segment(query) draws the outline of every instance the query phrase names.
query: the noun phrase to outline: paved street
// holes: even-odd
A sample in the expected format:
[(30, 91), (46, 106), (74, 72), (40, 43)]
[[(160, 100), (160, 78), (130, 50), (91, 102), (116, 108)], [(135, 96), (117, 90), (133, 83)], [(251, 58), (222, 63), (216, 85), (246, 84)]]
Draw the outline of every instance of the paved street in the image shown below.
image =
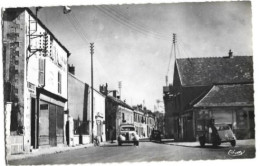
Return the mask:
[(116, 143), (103, 145), (102, 147), (90, 147), (74, 150), (59, 153), (44, 155), (36, 157), (19, 160), (8, 161), (10, 165), (26, 165), (30, 164), (34, 165), (43, 164), (56, 164), (97, 163), (125, 162), (157, 161), (168, 161), (189, 160), (193, 160), (220, 159), (226, 159), (249, 158), (254, 158), (255, 156), (254, 140), (246, 140), (242, 141), (238, 141), (235, 148), (231, 147), (229, 143), (222, 144), (220, 147), (214, 148), (210, 145), (208, 145), (204, 148), (200, 148), (197, 143), (187, 143), (165, 142), (161, 143), (145, 141), (140, 142), (139, 148), (131, 144), (127, 145), (119, 146)]

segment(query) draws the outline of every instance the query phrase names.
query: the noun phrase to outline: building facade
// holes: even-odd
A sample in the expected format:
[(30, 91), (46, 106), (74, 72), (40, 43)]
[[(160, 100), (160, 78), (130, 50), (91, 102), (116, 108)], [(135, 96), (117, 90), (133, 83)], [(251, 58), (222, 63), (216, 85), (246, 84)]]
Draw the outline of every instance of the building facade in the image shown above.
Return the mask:
[(31, 148), (36, 148), (58, 146), (66, 144), (65, 135), (65, 128), (67, 104), (67, 61), (70, 54), (68, 50), (63, 46), (51, 32), (29, 9), (22, 8), (10, 9), (5, 9), (3, 16), (3, 43), (4, 77), (4, 87), (5, 93), (4, 98), (5, 102), (12, 102), (11, 110), (10, 142), (7, 143), (10, 149), (11, 153), (18, 153), (22, 151), (29, 152)]
[(173, 85), (164, 88), (165, 116), (165, 127), (166, 135), (172, 136), (175, 140), (192, 141), (197, 139), (198, 134), (202, 129), (203, 125), (201, 124), (207, 119), (214, 119), (216, 123), (228, 123), (235, 133), (238, 139), (254, 138), (254, 111), (253, 88), (253, 67), (252, 56), (233, 56), (231, 50), (228, 57), (197, 58), (181, 59), (177, 59), (175, 65)]
[(70, 73), (68, 75), (68, 103), (69, 113), (68, 111), (69, 120), (67, 126), (67, 141), (68, 145), (73, 146), (80, 144), (85, 144), (90, 142), (89, 129), (90, 124), (89, 109), (89, 86), (85, 83), (80, 80), (74, 75)]
[[(101, 142), (107, 141), (106, 140), (106, 96), (104, 95), (100, 92), (94, 89), (93, 90), (93, 131), (92, 128), (92, 124), (89, 125), (90, 136), (99, 136)], [(92, 115), (91, 102), (91, 88), (89, 91), (89, 109), (88, 114), (91, 120)]]
[(147, 114), (144, 113), (140, 105), (136, 106), (138, 107), (133, 107), (134, 109), (134, 124), (136, 128), (136, 131), (139, 136), (139, 138), (143, 138), (148, 137), (147, 130), (147, 126), (148, 118)]
[(134, 114), (133, 112), (133, 108), (129, 106), (129, 105), (117, 98), (112, 96), (106, 96), (106, 114), (105, 112), (106, 120), (106, 139), (111, 141), (112, 140), (116, 140), (119, 133), (119, 127), (120, 125), (125, 123), (128, 124), (133, 124), (134, 122), (134, 117), (133, 119)]

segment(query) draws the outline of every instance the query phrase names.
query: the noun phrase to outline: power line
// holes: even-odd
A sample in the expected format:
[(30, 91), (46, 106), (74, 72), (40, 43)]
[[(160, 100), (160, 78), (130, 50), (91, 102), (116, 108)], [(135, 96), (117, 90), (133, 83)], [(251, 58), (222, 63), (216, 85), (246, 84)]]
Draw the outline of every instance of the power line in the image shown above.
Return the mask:
[(173, 48), (173, 44), (172, 42), (171, 47), (170, 56), (168, 65), (167, 69), (167, 73), (166, 76), (168, 76), (170, 64), (171, 64), (172, 54)]
[(124, 14), (121, 12), (112, 7), (107, 7), (109, 6), (103, 8), (107, 8), (109, 10), (113, 11), (117, 16), (121, 17), (124, 21), (129, 22), (129, 24), (133, 25), (135, 27), (139, 28), (139, 29), (144, 31), (153, 35), (155, 35), (161, 38), (168, 39), (167, 36), (164, 36), (165, 34), (158, 33), (151, 30), (149, 29), (152, 29), (144, 25), (139, 23), (139, 24), (133, 21), (131, 21), (130, 23), (129, 18), (126, 17), (125, 14)]
[[(94, 6), (98, 9), (104, 14), (106, 15), (104, 16), (109, 16), (111, 18), (115, 21), (129, 28), (130, 29), (140, 33), (141, 34), (147, 37), (147, 36), (152, 34), (148, 33), (146, 32), (148, 31), (145, 31), (137, 27), (132, 25), (131, 23), (127, 22), (120, 17), (115, 16), (112, 12), (107, 9), (101, 6)], [(153, 35), (152, 35), (154, 38), (167, 41), (169, 40), (165, 39), (164, 39), (160, 37)]]

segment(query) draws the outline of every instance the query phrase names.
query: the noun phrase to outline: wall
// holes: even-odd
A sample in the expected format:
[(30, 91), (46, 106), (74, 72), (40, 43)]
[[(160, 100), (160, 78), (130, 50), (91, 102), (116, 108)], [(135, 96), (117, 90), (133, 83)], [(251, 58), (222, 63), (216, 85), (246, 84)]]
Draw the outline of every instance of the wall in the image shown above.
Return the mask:
[[(74, 127), (72, 131), (74, 135), (89, 135), (89, 129), (88, 112), (91, 110), (88, 110), (88, 98), (89, 98), (88, 94), (89, 90), (89, 86), (78, 79), (73, 75), (69, 73), (68, 76), (68, 100), (69, 116), (73, 119)], [(83, 143), (82, 140), (78, 139), (78, 143)]]
[(6, 10), (3, 15), (3, 60), (4, 94), (4, 102), (12, 102), (11, 123), (10, 125), (11, 135), (23, 135), (24, 133), (23, 126), (24, 128), (24, 107), (25, 109), (24, 100), (24, 76), (25, 66), (24, 68), (25, 60), (24, 56), (25, 44), (25, 24), (24, 19), (25, 15), (22, 9), (15, 12), (8, 11)]
[[(93, 99), (94, 97), (93, 104), (93, 113), (94, 123), (93, 130), (94, 136), (96, 136), (98, 135), (102, 137), (102, 141), (106, 141), (106, 126), (105, 121), (106, 123), (105, 110), (105, 96), (99, 92), (95, 90), (93, 90)], [(91, 90), (90, 88), (89, 97), (89, 117), (92, 117), (91, 106)], [(91, 123), (90, 126), (90, 132), (92, 128), (92, 127)], [(92, 132), (89, 134), (92, 135)], [(100, 128), (98, 129), (98, 125)], [(100, 129), (101, 127), (101, 130), (99, 130)]]
[[(106, 99), (105, 111), (106, 123), (106, 140), (111, 140), (111, 139), (115, 140), (116, 138), (116, 129), (115, 131), (116, 125), (117, 114), (118, 104), (116, 103), (111, 101), (111, 99), (107, 98)], [(111, 132), (112, 130), (114, 131), (112, 132)], [(114, 128), (114, 130), (112, 129)]]

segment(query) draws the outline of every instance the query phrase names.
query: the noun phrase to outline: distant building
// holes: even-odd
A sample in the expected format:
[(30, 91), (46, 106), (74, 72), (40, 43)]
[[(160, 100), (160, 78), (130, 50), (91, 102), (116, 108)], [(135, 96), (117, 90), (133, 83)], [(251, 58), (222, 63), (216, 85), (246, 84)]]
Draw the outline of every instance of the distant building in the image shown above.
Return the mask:
[(142, 108), (142, 105), (138, 105), (132, 108), (134, 108), (134, 124), (136, 128), (136, 131), (140, 138), (147, 137), (148, 137), (147, 132), (147, 127), (148, 117), (144, 112)]
[(134, 124), (136, 128), (137, 131), (136, 131), (140, 138), (146, 138), (150, 137), (152, 130), (156, 129), (156, 130), (158, 129), (156, 123), (157, 125), (157, 119), (154, 113), (149, 110), (146, 109), (146, 107), (144, 107), (141, 105), (136, 105), (138, 106), (133, 106), (134, 110)]
[(157, 131), (157, 125), (156, 127), (157, 120), (155, 116), (152, 112), (148, 110), (146, 113), (147, 115), (147, 135), (149, 138), (150, 134), (151, 136), (152, 130), (156, 129)]
[(202, 129), (204, 120), (211, 118), (215, 120), (215, 123), (225, 123), (229, 124), (235, 133), (238, 139), (254, 138), (254, 115), (253, 82), (253, 67), (252, 56), (233, 56), (231, 50), (228, 57), (200, 58), (177, 59), (175, 63), (175, 67), (173, 79), (173, 85), (164, 88), (165, 118), (165, 131), (167, 136), (180, 140), (189, 141), (196, 140), (198, 134)]
[[(134, 119), (133, 116), (134, 116), (133, 112), (133, 108), (126, 103), (124, 101), (120, 100), (120, 96), (117, 96), (117, 92), (116, 90), (112, 91), (108, 91), (108, 87), (106, 83), (106, 86), (102, 85), (101, 87), (100, 85), (100, 92), (106, 96), (105, 107), (105, 113), (106, 123), (105, 121), (106, 127), (106, 140), (116, 140), (119, 133), (119, 127), (120, 125), (125, 123), (128, 124), (132, 124), (134, 123)], [(113, 92), (113, 96), (111, 96), (107, 95), (111, 92)]]
[(156, 124), (155, 122), (156, 129), (160, 131), (164, 134), (165, 132), (165, 114), (161, 112), (157, 111), (152, 113), (155, 115), (156, 121), (155, 120)]
[(7, 154), (11, 154), (25, 152), (29, 152), (31, 148), (35, 149), (45, 147), (61, 146), (66, 145), (65, 132), (65, 123), (67, 119), (67, 68), (67, 64), (70, 53), (44, 24), (27, 8), (9, 8), (4, 11), (3, 16), (3, 55), (4, 79), (4, 98), (5, 104), (11, 104), (11, 110), (6, 110), (6, 126)]

